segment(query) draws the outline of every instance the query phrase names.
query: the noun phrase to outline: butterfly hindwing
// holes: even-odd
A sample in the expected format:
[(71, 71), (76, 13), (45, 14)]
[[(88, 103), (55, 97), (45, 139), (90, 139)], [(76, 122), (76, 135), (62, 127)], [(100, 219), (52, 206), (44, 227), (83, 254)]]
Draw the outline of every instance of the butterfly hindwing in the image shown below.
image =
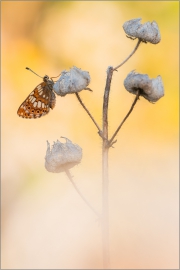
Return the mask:
[(17, 112), (17, 114), (21, 117), (29, 119), (38, 118), (45, 115), (49, 112), (50, 108), (53, 109), (55, 105), (55, 95), (52, 90), (52, 86), (53, 86), (52, 82), (48, 83), (50, 81), (48, 80), (47, 82), (45, 81), (41, 83), (34, 89), (20, 106)]

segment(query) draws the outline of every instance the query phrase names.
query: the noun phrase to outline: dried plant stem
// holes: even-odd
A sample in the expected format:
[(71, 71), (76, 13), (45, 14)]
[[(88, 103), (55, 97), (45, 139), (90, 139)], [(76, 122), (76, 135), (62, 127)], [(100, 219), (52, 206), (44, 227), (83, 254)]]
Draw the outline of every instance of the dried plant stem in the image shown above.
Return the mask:
[(101, 136), (102, 132), (99, 126), (96, 122), (92, 115), (91, 114), (82, 101), (78, 93), (75, 93), (76, 96), (78, 100), (87, 113), (89, 115), (93, 122), (96, 126), (98, 130), (98, 132)]
[[(110, 263), (109, 240), (109, 193), (109, 187), (108, 164), (108, 158), (109, 148), (115, 143), (114, 139), (119, 131), (121, 127), (132, 111), (139, 97), (139, 91), (128, 113), (119, 126), (110, 140), (108, 140), (108, 112), (109, 96), (113, 72), (123, 65), (135, 52), (138, 48), (142, 40), (138, 40), (137, 44), (131, 54), (120, 64), (114, 68), (112, 67), (108, 67), (107, 74), (106, 84), (104, 93), (103, 104), (103, 116), (102, 131), (89, 111), (83, 103), (78, 93), (75, 93), (78, 100), (89, 116), (97, 128), (98, 132), (101, 137), (103, 141), (102, 148), (102, 237), (103, 259), (103, 269), (110, 269)], [(99, 215), (80, 192), (73, 181), (69, 171), (65, 172), (78, 193), (84, 201), (93, 211), (99, 218)]]
[(134, 49), (130, 55), (120, 64), (113, 69), (116, 70), (120, 67), (126, 62), (127, 62), (129, 58), (133, 55), (138, 48), (141, 42), (141, 41), (139, 38), (138, 41)]
[(114, 139), (118, 133), (120, 129), (124, 123), (131, 113), (134, 107), (138, 100), (140, 95), (140, 91), (138, 91), (136, 96), (132, 104), (130, 109), (127, 114), (124, 118), (122, 122), (120, 124), (115, 132), (111, 138), (108, 142), (108, 146), (111, 147), (113, 144), (113, 140), (115, 143)]
[(98, 218), (100, 218), (100, 214), (96, 211), (86, 199), (79, 190), (75, 183), (74, 182), (69, 170), (67, 170), (69, 169), (65, 170), (65, 172), (67, 176), (77, 192), (80, 196), (82, 199), (86, 204), (95, 214)]
[(107, 71), (107, 75), (103, 104), (103, 132), (102, 159), (102, 234), (103, 254), (103, 269), (110, 269), (110, 263), (109, 242), (109, 212), (108, 205), (109, 207), (108, 194), (108, 187), (109, 183), (108, 174), (108, 154), (109, 148), (107, 147), (108, 139), (108, 110), (109, 96), (111, 81), (113, 73), (113, 67), (109, 67)]

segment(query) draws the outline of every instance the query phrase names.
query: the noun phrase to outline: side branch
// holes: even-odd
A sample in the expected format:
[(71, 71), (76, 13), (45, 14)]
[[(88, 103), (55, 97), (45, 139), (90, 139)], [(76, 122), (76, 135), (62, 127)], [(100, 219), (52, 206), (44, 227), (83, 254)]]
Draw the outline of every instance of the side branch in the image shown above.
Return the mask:
[(134, 107), (138, 100), (140, 95), (140, 91), (138, 89), (138, 91), (133, 103), (132, 103), (131, 107), (129, 111), (119, 126), (112, 137), (108, 142), (108, 146), (110, 147), (117, 141), (114, 141), (114, 139), (122, 126), (131, 113)]
[(75, 183), (74, 182), (69, 170), (67, 170), (65, 171), (67, 176), (77, 192), (80, 196), (82, 199), (86, 204), (95, 214), (98, 218), (100, 218), (100, 214), (96, 211), (86, 199), (79, 190)]
[(76, 96), (78, 100), (87, 113), (90, 117), (93, 122), (96, 126), (98, 130), (99, 135), (102, 137), (102, 132), (98, 124), (97, 124), (95, 120), (91, 114), (82, 101), (78, 93), (75, 93)]
[(134, 49), (130, 55), (120, 64), (113, 69), (116, 70), (120, 67), (126, 62), (127, 62), (129, 58), (133, 55), (138, 48), (141, 42), (141, 41), (139, 38), (138, 41)]

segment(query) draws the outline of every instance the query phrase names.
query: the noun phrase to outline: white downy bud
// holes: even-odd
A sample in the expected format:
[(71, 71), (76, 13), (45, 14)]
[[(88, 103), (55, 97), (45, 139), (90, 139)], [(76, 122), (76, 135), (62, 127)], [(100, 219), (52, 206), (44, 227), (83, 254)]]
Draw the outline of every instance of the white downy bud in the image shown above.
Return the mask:
[(156, 76), (158, 77), (154, 79), (150, 79), (147, 74), (140, 74), (133, 71), (131, 72), (130, 72), (124, 81), (124, 85), (127, 91), (128, 91), (131, 93), (136, 95), (138, 90), (139, 92), (140, 90), (140, 95), (142, 96), (146, 99), (151, 102), (155, 102), (159, 100), (160, 98), (164, 96), (164, 88), (161, 76)]
[(125, 32), (128, 36), (137, 38), (143, 41), (153, 43), (151, 44), (156, 44), (160, 42), (161, 38), (159, 29), (157, 24), (154, 20), (152, 23), (148, 22), (147, 22), (143, 24), (140, 23), (141, 19), (142, 18), (138, 18), (136, 19), (130, 20), (126, 22), (123, 24), (123, 28)]
[(67, 142), (63, 143), (59, 142), (61, 141), (54, 142), (52, 149), (50, 149), (50, 145), (48, 141), (47, 142), (47, 149), (45, 159), (45, 167), (49, 172), (58, 173), (63, 172), (73, 167), (81, 162), (82, 156), (82, 149), (79, 145), (75, 144), (72, 143), (69, 139), (65, 138)]
[(69, 70), (70, 71), (64, 71), (62, 72), (60, 77), (56, 83), (54, 84), (53, 89), (57, 95), (64, 96), (67, 94), (70, 94), (82, 91), (83, 89), (87, 90), (91, 90), (89, 88), (85, 88), (89, 85), (90, 81), (90, 77), (89, 72), (85, 71), (82, 70), (76, 67), (74, 67)]

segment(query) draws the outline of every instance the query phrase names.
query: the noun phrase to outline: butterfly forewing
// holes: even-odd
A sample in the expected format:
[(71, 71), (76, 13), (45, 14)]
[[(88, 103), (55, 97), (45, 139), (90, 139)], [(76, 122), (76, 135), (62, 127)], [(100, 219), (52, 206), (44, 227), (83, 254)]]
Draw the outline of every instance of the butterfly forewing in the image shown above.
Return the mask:
[(53, 82), (49, 80), (44, 81), (35, 88), (26, 99), (20, 106), (17, 112), (17, 114), (21, 117), (29, 119), (35, 118), (39, 118), (44, 115), (45, 115), (49, 112), (50, 108), (53, 109), (55, 105), (55, 101), (56, 97), (53, 91), (52, 92), (53, 86)]

